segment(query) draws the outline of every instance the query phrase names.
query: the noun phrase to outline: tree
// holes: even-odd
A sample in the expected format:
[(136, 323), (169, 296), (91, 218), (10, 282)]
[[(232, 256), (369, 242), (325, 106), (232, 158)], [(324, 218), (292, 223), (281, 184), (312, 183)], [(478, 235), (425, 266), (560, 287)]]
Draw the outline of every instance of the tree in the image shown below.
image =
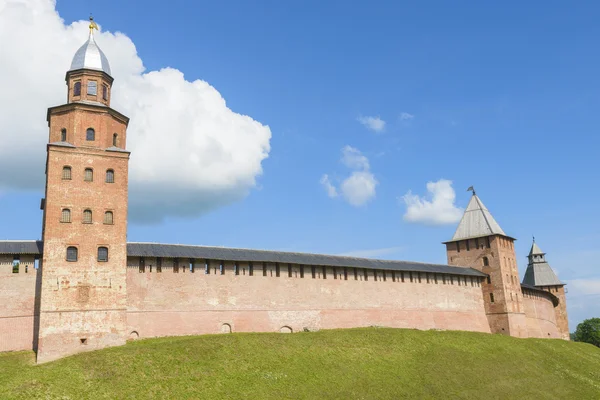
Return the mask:
[(592, 344), (600, 348), (600, 318), (591, 318), (584, 321), (578, 325), (574, 335), (574, 340), (580, 342), (584, 342)]

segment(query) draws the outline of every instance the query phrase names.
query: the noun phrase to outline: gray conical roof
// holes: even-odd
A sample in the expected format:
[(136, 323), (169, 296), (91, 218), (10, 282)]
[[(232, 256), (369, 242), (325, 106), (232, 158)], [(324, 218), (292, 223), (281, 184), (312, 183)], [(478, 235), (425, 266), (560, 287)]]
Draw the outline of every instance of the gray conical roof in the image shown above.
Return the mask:
[(545, 254), (540, 248), (534, 240), (530, 251), (529, 253), (530, 257), (532, 255), (541, 255)]
[(553, 270), (546, 261), (545, 254), (534, 241), (528, 257), (529, 261), (527, 269), (522, 283), (533, 286), (548, 286), (563, 285)]
[(107, 58), (100, 48), (99, 48), (94, 39), (93, 30), (90, 30), (90, 34), (87, 42), (82, 45), (77, 51), (74, 56), (69, 71), (71, 71), (85, 68), (86, 69), (99, 70), (111, 75), (111, 69)]
[(477, 195), (473, 194), (454, 235), (451, 241), (455, 241), (498, 234), (507, 236)]

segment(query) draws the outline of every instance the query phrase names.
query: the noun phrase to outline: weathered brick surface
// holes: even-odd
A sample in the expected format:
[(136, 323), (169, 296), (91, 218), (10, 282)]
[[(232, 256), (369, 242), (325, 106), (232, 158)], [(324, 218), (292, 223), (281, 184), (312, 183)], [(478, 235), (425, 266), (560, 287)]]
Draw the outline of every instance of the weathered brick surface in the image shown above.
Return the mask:
[(130, 258), (127, 275), (128, 299), (128, 331), (139, 337), (217, 333), (222, 331), (223, 324), (228, 324), (234, 332), (263, 331), (277, 331), (286, 326), (293, 330), (355, 327), (376, 325), (420, 329), (451, 329), (490, 332), (483, 306), (481, 288), (476, 280), (460, 278), (446, 279), (446, 285), (439, 274), (436, 284), (432, 273), (428, 282), (424, 272), (419, 283), (415, 272), (412, 284), (407, 273), (402, 283), (399, 274), (396, 283), (388, 271), (385, 282), (381, 271), (377, 271), (378, 281), (371, 270), (365, 283), (362, 269), (355, 281), (352, 269), (348, 268), (348, 280), (343, 280), (343, 273), (334, 279), (333, 268), (327, 268), (324, 280), (322, 267), (318, 267), (313, 280), (310, 266), (305, 267), (304, 279), (299, 277), (299, 266), (293, 266), (293, 277), (289, 279), (287, 265), (281, 267), (277, 278), (275, 265), (267, 264), (267, 276), (263, 275), (262, 263), (254, 264), (254, 276), (248, 275), (248, 263), (240, 263), (240, 274), (235, 276), (232, 262), (225, 262), (225, 273), (221, 276), (218, 262), (210, 261), (210, 274), (205, 274), (203, 262), (191, 273), (187, 262), (180, 262), (179, 272), (173, 272), (173, 260), (163, 260), (161, 273), (156, 272), (156, 259), (145, 258), (146, 271), (140, 274), (138, 258)]
[[(65, 107), (56, 107), (49, 110), (50, 143), (60, 140), (60, 129), (67, 129), (67, 141), (76, 148), (48, 145), (46, 197), (43, 228), (44, 251), (43, 256), (39, 340), (37, 352), (38, 362), (46, 362), (70, 354), (124, 343), (126, 332), (126, 241), (127, 221), (128, 153), (106, 151), (112, 144), (112, 135), (117, 132), (121, 145), (125, 144), (126, 119), (106, 107), (94, 107), (83, 104), (70, 104)], [(68, 246), (75, 246), (78, 251), (78, 259), (75, 263), (65, 260)], [(108, 262), (98, 260), (98, 247), (108, 247)], [(61, 222), (62, 209), (71, 209), (71, 222)], [(84, 223), (83, 214), (86, 209), (92, 210), (93, 223)], [(93, 181), (84, 181), (84, 171), (87, 167), (93, 169)], [(64, 180), (62, 174), (64, 165), (71, 167), (71, 180)], [(86, 140), (86, 130), (91, 127), (95, 130), (95, 141)], [(114, 183), (105, 182), (108, 168), (114, 170)], [(113, 212), (113, 224), (103, 223), (106, 211)]]
[(34, 314), (35, 306), (36, 284), (39, 280), (39, 271), (34, 268), (34, 258), (29, 256), (21, 256), (19, 272), (13, 274), (13, 256), (0, 256), (0, 351), (7, 351), (28, 350), (33, 348), (34, 332)]
[(540, 291), (535, 291), (525, 290), (523, 303), (525, 310), (527, 330), (528, 337), (547, 338), (562, 338), (557, 325), (555, 317), (555, 307), (550, 296)]

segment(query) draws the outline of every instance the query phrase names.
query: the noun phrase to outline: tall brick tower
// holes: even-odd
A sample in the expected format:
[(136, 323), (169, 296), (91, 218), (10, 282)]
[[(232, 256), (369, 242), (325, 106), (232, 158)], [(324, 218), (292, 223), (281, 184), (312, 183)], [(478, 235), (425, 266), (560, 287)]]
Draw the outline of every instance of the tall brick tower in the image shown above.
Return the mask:
[(69, 354), (111, 346), (125, 344), (126, 335), (126, 243), (128, 194), (128, 167), (129, 153), (126, 149), (126, 128), (130, 119), (109, 107), (113, 80), (107, 59), (94, 40), (93, 31), (97, 26), (90, 17), (90, 33), (88, 41), (76, 52), (66, 78), (68, 91), (66, 104), (48, 109), (49, 141), (47, 148), (46, 181), (42, 237), (44, 244), (42, 265), (42, 279), (37, 356), (38, 362), (47, 362)]
[(570, 336), (568, 324), (568, 317), (566, 305), (566, 297), (565, 284), (561, 282), (547, 262), (544, 253), (537, 244), (534, 238), (528, 257), (528, 266), (523, 280), (523, 284), (538, 287), (536, 288), (550, 292), (558, 298), (559, 302), (554, 308), (557, 325), (562, 339), (570, 340)]
[(486, 312), (492, 333), (500, 333), (518, 337), (527, 337), (524, 309), (522, 302), (521, 290), (514, 246), (514, 238), (507, 236), (473, 190), (473, 194), (452, 240), (446, 242), (448, 265), (471, 267), (490, 275), (482, 287)]

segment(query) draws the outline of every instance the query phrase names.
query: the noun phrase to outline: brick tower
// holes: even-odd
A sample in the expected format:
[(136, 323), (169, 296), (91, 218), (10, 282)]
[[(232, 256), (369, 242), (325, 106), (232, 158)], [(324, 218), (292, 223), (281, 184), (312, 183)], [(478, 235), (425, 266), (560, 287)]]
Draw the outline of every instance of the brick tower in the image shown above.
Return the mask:
[(570, 340), (570, 336), (568, 324), (568, 317), (566, 305), (566, 297), (565, 284), (561, 282), (547, 262), (544, 253), (537, 244), (534, 238), (528, 257), (528, 266), (523, 280), (523, 284), (534, 286), (542, 290), (548, 291), (557, 297), (559, 301), (554, 310), (558, 329), (562, 339)]
[(68, 90), (67, 103), (48, 109), (49, 141), (47, 148), (46, 181), (42, 237), (44, 244), (42, 265), (42, 281), (37, 353), (37, 362), (47, 362), (66, 355), (126, 343), (126, 248), (129, 152), (125, 150), (128, 118), (109, 107), (113, 80), (108, 61), (94, 40), (93, 31), (97, 26), (90, 17), (90, 33), (88, 41), (76, 52), (66, 78)]
[(473, 194), (452, 240), (446, 242), (448, 265), (471, 267), (488, 274), (488, 278), (482, 286), (485, 309), (492, 333), (500, 333), (518, 337), (527, 337), (525, 314), (522, 302), (521, 291), (514, 247), (514, 238), (507, 236), (473, 190)]

